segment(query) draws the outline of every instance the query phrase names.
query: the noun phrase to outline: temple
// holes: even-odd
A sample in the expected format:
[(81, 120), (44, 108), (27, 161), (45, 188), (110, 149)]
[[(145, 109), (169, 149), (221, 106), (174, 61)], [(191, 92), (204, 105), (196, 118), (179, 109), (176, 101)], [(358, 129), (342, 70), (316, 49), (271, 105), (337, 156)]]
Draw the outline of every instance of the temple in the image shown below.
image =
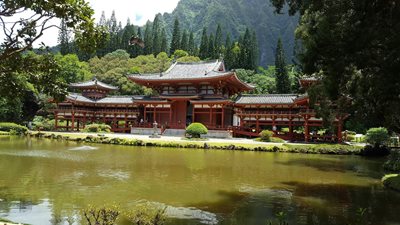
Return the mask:
[[(99, 122), (109, 124), (114, 132), (133, 132), (137, 129), (150, 128), (155, 121), (163, 134), (167, 130), (184, 130), (187, 125), (194, 122), (203, 123), (210, 130), (226, 131), (235, 136), (256, 137), (260, 131), (266, 129), (274, 131), (275, 136), (292, 141), (321, 141), (342, 142), (342, 125), (345, 117), (335, 118), (336, 131), (331, 133), (317, 134), (315, 130), (323, 125), (321, 118), (317, 118), (316, 113), (310, 106), (307, 94), (278, 94), (250, 95), (246, 93), (254, 89), (254, 86), (241, 81), (234, 71), (226, 71), (223, 61), (216, 60), (207, 62), (191, 63), (175, 63), (166, 71), (155, 74), (136, 74), (127, 76), (131, 81), (154, 90), (159, 94), (152, 96), (109, 96), (110, 92), (118, 89), (94, 79), (86, 82), (71, 84), (71, 88), (77, 89), (80, 93), (70, 93), (64, 102), (57, 103), (57, 107), (54, 111), (56, 129), (64, 129), (70, 131), (78, 131), (83, 128), (89, 123)], [(306, 89), (318, 81), (314, 78), (300, 79), (301, 86)], [(65, 121), (62, 126), (58, 125), (60, 120)]]

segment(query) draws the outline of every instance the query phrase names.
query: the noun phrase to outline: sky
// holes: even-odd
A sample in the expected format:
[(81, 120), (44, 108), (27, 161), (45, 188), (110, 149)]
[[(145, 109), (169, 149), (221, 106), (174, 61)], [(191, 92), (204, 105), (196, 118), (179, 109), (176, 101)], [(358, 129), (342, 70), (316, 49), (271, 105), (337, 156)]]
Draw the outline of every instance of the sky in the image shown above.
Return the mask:
[[(157, 13), (172, 12), (176, 7), (179, 0), (87, 0), (92, 8), (94, 9), (95, 13), (94, 17), (97, 23), (100, 18), (103, 11), (105, 12), (106, 19), (110, 18), (114, 9), (117, 21), (121, 21), (123, 26), (126, 24), (128, 17), (132, 24), (139, 25), (144, 25), (148, 20), (152, 21)], [(58, 29), (55, 28), (47, 30), (40, 40), (34, 43), (34, 47), (38, 47), (41, 42), (43, 42), (48, 46), (53, 46), (57, 45)], [(55, 20), (51, 22), (58, 25), (60, 23), (59, 20)], [(4, 34), (0, 31), (0, 39), (3, 40)], [(13, 18), (7, 18), (11, 21), (13, 21)]]

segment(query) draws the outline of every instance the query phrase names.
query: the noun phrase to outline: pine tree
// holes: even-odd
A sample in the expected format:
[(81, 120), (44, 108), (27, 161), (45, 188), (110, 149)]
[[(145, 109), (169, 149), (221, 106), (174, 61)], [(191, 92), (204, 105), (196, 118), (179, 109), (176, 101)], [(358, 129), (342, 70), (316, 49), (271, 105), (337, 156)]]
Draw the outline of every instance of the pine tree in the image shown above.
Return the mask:
[(134, 57), (135, 53), (135, 49), (133, 45), (129, 45), (129, 41), (132, 36), (136, 36), (136, 33), (134, 25), (129, 23), (131, 22), (129, 20), (128, 18), (127, 24), (123, 30), (122, 36), (121, 39), (121, 48), (127, 50), (131, 57)]
[(203, 28), (202, 36), (201, 41), (199, 52), (199, 57), (202, 59), (206, 59), (208, 55), (208, 48), (209, 48), (207, 32), (206, 28)]
[(257, 68), (259, 61), (259, 49), (258, 45), (257, 36), (255, 31), (254, 30), (251, 34), (251, 44), (249, 54), (249, 66), (253, 69), (255, 70)]
[(171, 55), (176, 51), (174, 50), (180, 49), (180, 39), (181, 37), (180, 32), (179, 21), (176, 17), (175, 19), (173, 31), (171, 43), (170, 48), (170, 55)]
[(71, 53), (72, 51), (71, 37), (70, 31), (68, 29), (67, 24), (66, 26), (65, 20), (61, 20), (59, 33), (58, 36), (58, 43), (60, 47), (60, 52), (63, 56), (64, 55)]
[(163, 52), (167, 53), (168, 51), (167, 37), (165, 29), (162, 30), (161, 47), (161, 52)]
[(226, 37), (225, 46), (224, 59), (225, 65), (228, 70), (233, 68), (234, 62), (234, 56), (232, 50), (232, 45), (231, 40), (229, 32)]
[(215, 53), (214, 58), (218, 58), (222, 52), (222, 30), (220, 24), (218, 24), (215, 36), (215, 43), (214, 41), (215, 49)]
[(212, 34), (210, 34), (208, 41), (208, 51), (207, 58), (215, 59), (216, 50), (215, 47), (214, 42), (215, 38), (214, 40), (214, 35)]
[(290, 83), (287, 69), (286, 68), (285, 58), (284, 51), (282, 43), (281, 38), (279, 38), (277, 44), (277, 46), (275, 56), (275, 69), (276, 83), (276, 87), (277, 93), (290, 93)]
[(150, 22), (147, 22), (145, 27), (144, 40), (145, 43), (144, 54), (149, 55), (147, 54), (152, 54), (153, 50), (152, 44), (153, 44), (152, 30), (151, 27)]
[[(144, 49), (137, 45), (134, 45), (132, 46), (133, 50), (131, 57), (133, 57), (133, 58), (138, 56), (139, 55), (140, 55), (144, 54)], [(138, 27), (136, 36), (137, 36), (141, 39), (143, 39), (143, 36), (142, 31), (140, 27)], [(145, 42), (145, 46), (147, 45)]]
[(152, 44), (153, 48), (152, 53), (155, 55), (159, 55), (157, 54), (161, 52), (162, 38), (162, 34), (161, 23), (160, 18), (161, 14), (157, 14), (153, 22), (152, 31), (152, 39), (153, 37)]
[(190, 32), (190, 34), (188, 44), (188, 53), (191, 55), (195, 55), (196, 53), (196, 46), (194, 40), (194, 36), (193, 32)]
[(188, 44), (189, 46), (188, 39), (188, 35), (186, 30), (185, 30), (182, 35), (181, 41), (181, 45), (180, 49), (185, 50), (183, 51), (188, 51)]

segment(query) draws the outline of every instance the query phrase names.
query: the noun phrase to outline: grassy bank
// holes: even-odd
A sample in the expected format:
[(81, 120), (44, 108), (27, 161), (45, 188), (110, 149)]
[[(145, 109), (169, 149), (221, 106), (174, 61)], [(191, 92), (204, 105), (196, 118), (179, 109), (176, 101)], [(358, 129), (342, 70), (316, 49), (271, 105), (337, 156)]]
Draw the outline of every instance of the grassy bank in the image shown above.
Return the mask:
[(33, 137), (56, 139), (62, 141), (73, 141), (85, 143), (90, 143), (113, 144), (119, 145), (140, 146), (168, 147), (175, 148), (215, 149), (226, 150), (258, 151), (271, 152), (309, 153), (310, 154), (339, 154), (343, 155), (360, 154), (362, 147), (336, 144), (314, 144), (268, 143), (230, 143), (228, 139), (226, 142), (193, 141), (187, 140), (174, 140), (152, 139), (142, 140), (129, 137), (107, 137), (106, 135), (92, 134), (91, 135), (78, 133), (35, 132), (30, 133)]

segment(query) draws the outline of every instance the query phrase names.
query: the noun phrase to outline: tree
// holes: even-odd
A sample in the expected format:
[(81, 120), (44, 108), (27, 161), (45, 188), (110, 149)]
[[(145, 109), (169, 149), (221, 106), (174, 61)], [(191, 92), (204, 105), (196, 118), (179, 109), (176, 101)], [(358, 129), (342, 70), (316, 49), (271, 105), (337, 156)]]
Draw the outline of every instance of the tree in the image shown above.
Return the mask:
[(72, 52), (71, 39), (71, 35), (69, 30), (64, 19), (62, 19), (60, 24), (60, 28), (58, 36), (58, 43), (60, 47), (60, 53), (63, 55), (68, 54)]
[(214, 42), (215, 48), (215, 53), (214, 58), (218, 58), (219, 56), (222, 52), (222, 29), (220, 25), (221, 24), (218, 24), (215, 36), (215, 44)]
[(152, 44), (153, 50), (152, 48), (152, 53), (156, 55), (160, 53), (162, 50), (161, 51), (162, 39), (162, 31), (160, 18), (161, 14), (157, 14), (153, 22), (152, 31)]
[(167, 54), (168, 50), (167, 37), (165, 29), (165, 27), (162, 31), (161, 46), (161, 52), (166, 52)]
[(173, 30), (172, 38), (170, 48), (170, 55), (171, 55), (176, 51), (174, 50), (180, 49), (181, 39), (180, 41), (181, 36), (180, 31), (180, 27), (178, 18), (175, 18), (175, 20)]
[(186, 30), (185, 30), (182, 35), (181, 42), (181, 44), (180, 49), (186, 51), (188, 51), (189, 45), (188, 34)]
[(195, 55), (196, 50), (196, 46), (194, 40), (194, 36), (193, 32), (190, 32), (190, 34), (188, 44), (188, 53), (191, 55)]
[(144, 50), (144, 54), (152, 54), (153, 50), (153, 42), (152, 31), (150, 22), (147, 22), (145, 28), (144, 39), (145, 45)]
[(201, 40), (199, 53), (199, 57), (202, 59), (206, 59), (208, 56), (208, 50), (209, 46), (207, 32), (206, 28), (203, 28), (203, 30)]
[(277, 46), (275, 54), (275, 67), (276, 85), (276, 89), (278, 94), (290, 93), (290, 82), (288, 72), (286, 66), (284, 50), (283, 48), (281, 39), (279, 37), (277, 44)]
[(210, 58), (214, 59), (216, 54), (216, 51), (214, 43), (214, 38), (213, 34), (210, 34), (208, 41), (208, 48), (206, 56), (206, 58)]
[(376, 127), (383, 126), (396, 132), (400, 131), (400, 79), (398, 72), (400, 68), (399, 57), (400, 47), (400, 4), (397, 0), (380, 1), (376, 0), (368, 1), (351, 0), (347, 1), (334, 0), (328, 1), (272, 0), (273, 4), (277, 7), (277, 11), (281, 11), (286, 3), (290, 6), (288, 11), (292, 14), (299, 12), (302, 17), (296, 31), (296, 36), (301, 39), (304, 50), (299, 57), (303, 68), (303, 72), (307, 74), (318, 74), (322, 77), (319, 84), (321, 92), (316, 95), (317, 100), (325, 99), (335, 106), (334, 113), (353, 113), (357, 122), (363, 124), (367, 127)]
[(377, 147), (381, 145), (386, 144), (390, 137), (387, 129), (382, 127), (378, 127), (380, 128), (370, 128), (367, 132), (365, 137), (365, 141), (370, 144)]

